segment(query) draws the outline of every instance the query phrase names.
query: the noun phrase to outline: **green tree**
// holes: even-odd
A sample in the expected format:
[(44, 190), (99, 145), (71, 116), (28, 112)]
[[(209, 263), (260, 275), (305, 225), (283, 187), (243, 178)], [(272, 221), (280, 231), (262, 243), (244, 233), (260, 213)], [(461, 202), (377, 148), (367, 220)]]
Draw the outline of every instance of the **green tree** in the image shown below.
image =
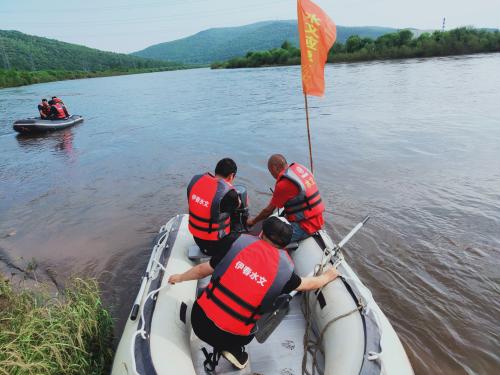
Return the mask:
[(281, 46), (282, 49), (286, 50), (290, 50), (295, 47), (287, 40), (286, 41), (285, 40)]
[(363, 42), (361, 38), (357, 35), (352, 35), (347, 39), (346, 44), (346, 50), (348, 53), (352, 53), (357, 51), (361, 49), (363, 46)]

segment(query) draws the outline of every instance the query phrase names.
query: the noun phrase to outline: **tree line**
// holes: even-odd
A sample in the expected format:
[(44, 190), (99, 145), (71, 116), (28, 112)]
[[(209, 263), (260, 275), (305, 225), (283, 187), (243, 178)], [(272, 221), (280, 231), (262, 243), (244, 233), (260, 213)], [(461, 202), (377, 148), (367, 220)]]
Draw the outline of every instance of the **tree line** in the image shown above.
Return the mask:
[[(446, 31), (436, 31), (432, 33), (423, 33), (416, 38), (410, 30), (401, 30), (397, 32), (385, 34), (375, 39), (353, 35), (348, 38), (345, 43), (335, 43), (329, 52), (327, 62), (332, 63), (377, 60), (409, 58), (418, 58), (494, 52), (500, 52), (500, 30), (493, 31), (464, 27)], [(300, 65), (300, 50), (289, 42), (285, 41), (280, 48), (276, 48), (266, 51), (249, 52), (243, 57), (237, 57), (224, 62), (216, 62), (211, 65), (212, 69), (225, 68), (240, 68), (270, 66)]]
[(179, 66), (174, 67), (146, 68), (125, 68), (112, 70), (92, 71), (79, 71), (57, 70), (31, 71), (23, 71), (12, 69), (8, 70), (0, 69), (0, 88), (14, 87), (39, 83), (51, 82), (55, 81), (102, 77), (111, 76), (135, 74), (156, 72), (183, 69)]

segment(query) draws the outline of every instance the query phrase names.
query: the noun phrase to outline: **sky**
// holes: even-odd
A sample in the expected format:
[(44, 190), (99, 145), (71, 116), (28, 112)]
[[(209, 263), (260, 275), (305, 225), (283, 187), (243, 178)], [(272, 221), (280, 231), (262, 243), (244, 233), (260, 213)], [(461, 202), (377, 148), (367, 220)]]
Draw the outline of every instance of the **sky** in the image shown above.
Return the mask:
[[(216, 27), (238, 26), (260, 21), (296, 19), (296, 0), (142, 0), (66, 0), (52, 3), (48, 1), (32, 0), (0, 0), (0, 30), (16, 30), (30, 34), (47, 37), (109, 51), (129, 53), (145, 48), (151, 45), (185, 37), (206, 29)], [(339, 26), (384, 26), (400, 28), (440, 29), (443, 17), (446, 17), (446, 29), (462, 26), (489, 27), (500, 28), (500, 0), (475, 0), (470, 2), (463, 0), (315, 0)]]

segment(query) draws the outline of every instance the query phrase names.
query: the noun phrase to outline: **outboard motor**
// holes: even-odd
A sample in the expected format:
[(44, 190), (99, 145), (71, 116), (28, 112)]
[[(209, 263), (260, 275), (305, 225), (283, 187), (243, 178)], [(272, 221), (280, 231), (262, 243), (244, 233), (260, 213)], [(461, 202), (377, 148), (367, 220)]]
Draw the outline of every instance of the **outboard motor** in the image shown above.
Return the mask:
[(231, 217), (231, 226), (235, 231), (240, 232), (248, 232), (247, 225), (247, 221), (249, 217), (249, 203), (247, 190), (245, 186), (241, 185), (235, 185), (234, 187), (240, 199), (241, 203), (240, 207), (237, 208)]

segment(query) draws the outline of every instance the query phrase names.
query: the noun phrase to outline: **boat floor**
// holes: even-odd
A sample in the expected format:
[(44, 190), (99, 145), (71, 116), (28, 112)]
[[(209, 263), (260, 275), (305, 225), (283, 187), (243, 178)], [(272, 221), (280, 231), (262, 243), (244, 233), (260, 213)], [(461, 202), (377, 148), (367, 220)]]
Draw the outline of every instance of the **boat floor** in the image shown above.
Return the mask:
[[(259, 344), (255, 339), (245, 348), (249, 354), (249, 365), (243, 370), (239, 370), (234, 367), (222, 356), (214, 374), (223, 375), (297, 375), (302, 374), (303, 342), (303, 338), (305, 327), (305, 320), (300, 308), (301, 296), (297, 295), (292, 301), (290, 305), (290, 310), (286, 317), (265, 343)], [(206, 373), (203, 366), (205, 358), (201, 350), (204, 346), (211, 351), (211, 348), (192, 334), (191, 339), (191, 346), (192, 356), (196, 371), (200, 375)]]

